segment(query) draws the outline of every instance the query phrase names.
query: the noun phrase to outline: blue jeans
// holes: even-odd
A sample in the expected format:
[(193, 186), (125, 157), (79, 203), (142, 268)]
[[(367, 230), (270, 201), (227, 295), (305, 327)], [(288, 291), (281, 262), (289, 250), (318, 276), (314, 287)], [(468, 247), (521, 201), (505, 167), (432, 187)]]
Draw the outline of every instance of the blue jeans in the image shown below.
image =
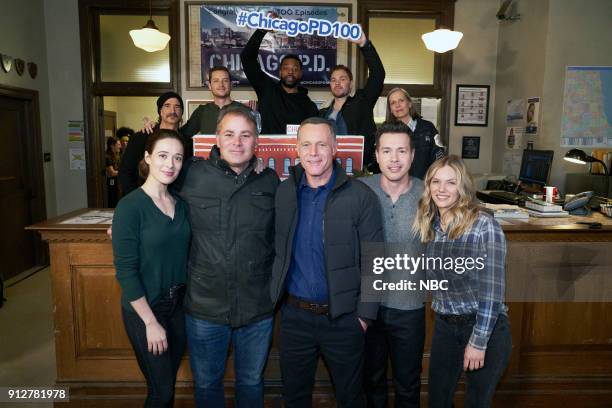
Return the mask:
[(273, 321), (271, 317), (245, 326), (234, 328), (228, 325), (216, 324), (186, 314), (186, 326), (191, 368), (193, 373), (196, 407), (215, 408), (225, 406), (223, 381), (230, 340), (233, 346), (235, 375), (236, 379), (236, 407), (263, 407), (263, 372), (272, 338)]

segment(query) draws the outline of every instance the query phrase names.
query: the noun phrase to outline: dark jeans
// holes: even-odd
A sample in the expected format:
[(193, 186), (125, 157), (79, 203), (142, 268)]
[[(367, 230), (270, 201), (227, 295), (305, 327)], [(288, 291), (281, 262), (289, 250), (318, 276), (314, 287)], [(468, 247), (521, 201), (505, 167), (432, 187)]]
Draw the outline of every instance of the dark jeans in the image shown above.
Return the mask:
[[(429, 372), (429, 408), (440, 408), (451, 407), (456, 386), (463, 369), (464, 351), (470, 337), (474, 323), (474, 318), (470, 322), (460, 323), (449, 323), (436, 316), (432, 342)], [(488, 343), (485, 356), (484, 367), (478, 370), (465, 372), (465, 401), (464, 406), (468, 408), (483, 407), (490, 407), (496, 387), (509, 361), (512, 346), (510, 329), (507, 317), (500, 314)]]
[(155, 355), (148, 351), (145, 325), (136, 312), (122, 309), (123, 319), (126, 331), (135, 353), (138, 363), (147, 383), (148, 391), (144, 407), (172, 407), (174, 402), (174, 392), (177, 372), (185, 349), (186, 339), (184, 314), (182, 304), (182, 295), (174, 299), (164, 298), (157, 302), (152, 308), (157, 320), (166, 331), (168, 346), (167, 351), (160, 355)]
[(395, 393), (395, 407), (420, 407), (420, 391), (422, 362), (425, 333), (425, 309), (407, 310), (394, 309), (381, 306), (378, 314), (378, 318), (368, 330), (366, 336), (366, 351), (364, 381), (368, 408), (387, 407), (388, 394), (387, 385), (387, 366), (390, 355)]
[(234, 328), (228, 325), (218, 324), (199, 319), (187, 314), (186, 318), (191, 367), (194, 379), (196, 407), (201, 408), (221, 408), (225, 406), (224, 389), (223, 383), (230, 342), (233, 347), (236, 384), (236, 408), (254, 408), (263, 407), (263, 373), (268, 355), (273, 333), (273, 321), (272, 317), (240, 327)]
[(335, 390), (337, 407), (364, 407), (363, 389), (363, 370), (364, 334), (355, 312), (331, 319), (326, 315), (316, 314), (285, 303), (280, 311), (280, 360), (285, 407), (289, 408), (300, 407), (311, 408), (315, 374), (320, 354), (322, 355), (329, 370)]

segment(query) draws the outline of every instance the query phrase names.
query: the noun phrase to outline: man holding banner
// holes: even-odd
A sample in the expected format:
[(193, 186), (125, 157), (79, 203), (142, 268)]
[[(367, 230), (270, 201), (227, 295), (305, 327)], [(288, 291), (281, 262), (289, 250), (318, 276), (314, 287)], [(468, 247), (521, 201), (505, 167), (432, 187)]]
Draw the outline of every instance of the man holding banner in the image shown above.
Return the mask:
[(304, 120), (313, 116), (318, 116), (318, 110), (316, 105), (308, 96), (308, 90), (299, 85), (302, 75), (302, 63), (298, 56), (293, 54), (285, 55), (281, 62), (279, 73), (280, 81), (276, 81), (266, 74), (261, 68), (257, 58), (262, 40), (268, 31), (259, 29), (254, 32), (241, 54), (241, 59), (245, 75), (253, 87), (258, 97), (258, 109), (261, 114), (261, 134), (285, 134), (287, 124), (299, 124)]
[(353, 85), (353, 76), (350, 68), (344, 65), (337, 65), (331, 68), (330, 89), (334, 97), (332, 104), (320, 110), (320, 115), (332, 121), (335, 125), (336, 135), (364, 135), (364, 155), (363, 168), (366, 169), (374, 160), (374, 137), (376, 130), (376, 126), (373, 115), (373, 109), (383, 89), (385, 74), (384, 66), (372, 44), (363, 33), (357, 41), (349, 40), (357, 44), (366, 62), (369, 71), (369, 75), (365, 87), (356, 91), (354, 96), (350, 96)]

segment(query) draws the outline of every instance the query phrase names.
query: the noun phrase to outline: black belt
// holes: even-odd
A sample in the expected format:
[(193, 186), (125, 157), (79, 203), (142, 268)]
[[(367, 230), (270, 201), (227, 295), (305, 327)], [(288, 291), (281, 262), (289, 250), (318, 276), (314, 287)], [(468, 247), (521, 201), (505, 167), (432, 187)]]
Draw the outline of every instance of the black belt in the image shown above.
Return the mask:
[(179, 299), (183, 297), (185, 293), (186, 288), (186, 284), (180, 284), (174, 286), (170, 288), (165, 297), (168, 299)]
[(460, 315), (448, 314), (438, 314), (439, 318), (444, 321), (451, 324), (455, 324), (474, 323), (476, 319), (476, 315), (474, 314), (464, 314)]
[(299, 308), (316, 314), (325, 315), (329, 314), (329, 304), (321, 304), (305, 301), (291, 295), (288, 295), (286, 299), (286, 303), (295, 306)]

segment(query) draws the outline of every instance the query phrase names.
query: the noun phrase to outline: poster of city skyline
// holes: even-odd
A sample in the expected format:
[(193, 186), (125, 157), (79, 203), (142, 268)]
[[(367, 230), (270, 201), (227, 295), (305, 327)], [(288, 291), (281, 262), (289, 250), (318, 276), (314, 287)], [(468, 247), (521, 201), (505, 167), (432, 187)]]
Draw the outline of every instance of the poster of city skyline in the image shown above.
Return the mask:
[[(320, 6), (312, 5), (304, 6), (298, 5), (284, 6), (267, 4), (249, 5), (219, 5), (207, 3), (206, 5), (190, 5), (188, 10), (190, 33), (190, 37), (199, 34), (198, 38), (189, 38), (190, 87), (201, 87), (206, 85), (206, 74), (211, 67), (221, 65), (228, 68), (234, 86), (250, 86), (241, 66), (240, 54), (254, 31), (247, 27), (238, 27), (236, 23), (236, 15), (242, 11), (257, 11), (268, 12), (273, 11), (282, 18), (298, 20), (306, 20), (311, 17), (331, 21), (349, 21), (349, 6)], [(302, 85), (310, 87), (325, 87), (329, 85), (329, 69), (339, 63), (348, 64), (348, 46), (346, 42), (332, 37), (321, 37), (313, 35), (300, 35), (290, 37), (283, 33), (268, 33), (262, 42), (259, 55), (259, 61), (263, 70), (273, 78), (278, 79), (278, 70), (281, 58), (287, 54), (298, 54), (303, 64)], [(195, 24), (194, 20), (198, 20), (199, 24)]]

